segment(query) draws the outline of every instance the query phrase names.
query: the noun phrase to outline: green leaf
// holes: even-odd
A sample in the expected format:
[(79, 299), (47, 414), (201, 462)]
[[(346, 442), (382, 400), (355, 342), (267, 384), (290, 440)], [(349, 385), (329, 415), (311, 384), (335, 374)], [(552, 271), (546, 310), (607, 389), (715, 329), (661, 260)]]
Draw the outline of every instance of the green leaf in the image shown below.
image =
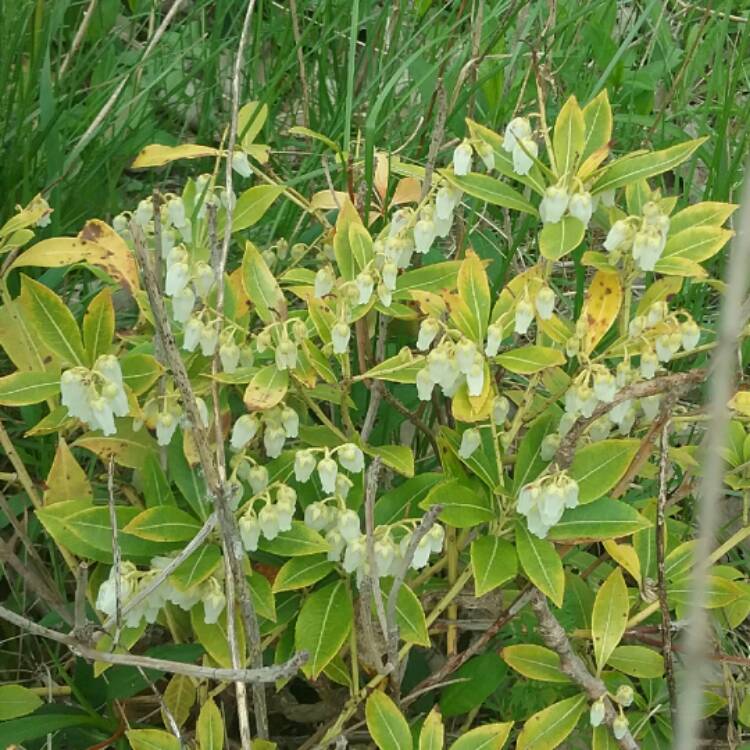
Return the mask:
[(594, 194), (620, 187), (660, 174), (672, 169), (690, 157), (707, 138), (699, 138), (658, 151), (619, 159), (609, 164), (591, 188), (590, 192)]
[(353, 606), (344, 581), (339, 580), (312, 593), (305, 601), (298, 617), (295, 629), (295, 648), (309, 652), (309, 659), (302, 669), (309, 678), (315, 679), (339, 651), (348, 637), (353, 621)]
[(662, 654), (652, 649), (636, 645), (625, 645), (616, 647), (612, 652), (607, 662), (609, 667), (616, 669), (632, 677), (652, 679), (661, 677), (664, 673), (664, 660)]
[(334, 563), (327, 560), (326, 555), (320, 554), (319, 555), (303, 556), (290, 559), (280, 568), (274, 580), (273, 587), (273, 592), (289, 591), (307, 587), (326, 577), (335, 567)]
[(249, 411), (264, 411), (272, 408), (281, 402), (287, 392), (289, 384), (289, 370), (278, 370), (275, 365), (269, 365), (259, 370), (253, 377), (245, 390), (243, 397), (245, 405)]
[(202, 524), (191, 515), (174, 506), (160, 505), (143, 511), (130, 521), (123, 530), (128, 533), (143, 539), (161, 542), (175, 542), (192, 540)]
[(242, 145), (243, 149), (247, 150), (249, 146), (253, 145), (257, 136), (268, 118), (268, 105), (257, 101), (250, 101), (241, 107), (238, 113), (238, 122), (237, 135)]
[[(707, 596), (705, 604), (706, 608), (712, 609), (729, 606), (737, 600), (742, 592), (734, 581), (716, 575), (709, 575), (707, 581)], [(694, 584), (691, 574), (670, 582), (667, 593), (670, 604), (674, 606), (687, 606), (691, 603)]]
[(348, 234), (348, 238), (356, 270), (360, 271), (364, 269), (373, 257), (373, 241), (367, 229), (361, 224), (353, 221), (349, 225)]
[(579, 483), (579, 503), (586, 504), (601, 497), (614, 487), (624, 475), (640, 447), (640, 441), (635, 439), (611, 439), (592, 443), (576, 451), (568, 474)]
[(566, 216), (557, 222), (545, 224), (539, 235), (539, 246), (542, 256), (552, 261), (559, 260), (579, 246), (583, 239), (585, 232), (585, 225), (578, 219), (571, 216)]
[(328, 551), (328, 544), (320, 534), (307, 526), (302, 521), (292, 520), (292, 529), (280, 532), (272, 542), (262, 538), (259, 543), (259, 550), (283, 557), (292, 557), (305, 556)]
[(258, 315), (265, 324), (273, 321), (275, 316), (283, 318), (286, 314), (286, 302), (281, 288), (256, 247), (251, 242), (246, 242), (242, 265), (242, 280), (246, 294), (253, 304)]
[(535, 345), (526, 345), (503, 353), (497, 356), (495, 361), (510, 372), (527, 375), (535, 373), (550, 367), (564, 364), (566, 360), (564, 353), (554, 348)]
[(501, 750), (505, 744), (512, 728), (514, 722), (507, 722), (503, 723), (492, 723), (481, 726), (464, 733), (450, 746), (450, 750)]
[(441, 693), (439, 705), (444, 716), (451, 717), (467, 713), (481, 706), (497, 689), (506, 677), (507, 667), (501, 658), (493, 651), (489, 651), (481, 655), (474, 657), (468, 661), (451, 676), (457, 681), (445, 687)]
[(140, 474), (145, 502), (147, 507), (154, 507), (164, 505), (176, 506), (176, 502), (172, 493), (169, 482), (161, 466), (159, 459), (156, 454), (148, 454), (140, 470)]
[(618, 567), (612, 572), (599, 589), (596, 596), (592, 613), (592, 634), (596, 664), (600, 673), (608, 661), (610, 656), (619, 643), (625, 630), (627, 622), (629, 609), (629, 602), (627, 589), (621, 569)]
[(439, 431), (439, 444), (444, 441), (450, 450), (466, 467), (486, 484), (493, 493), (500, 483), (498, 473), (497, 462), (492, 444), (493, 438), (490, 430), (481, 430), (480, 433), (482, 442), (479, 448), (472, 453), (468, 458), (464, 458), (459, 455), (461, 438), (457, 432), (447, 427), (441, 427)]
[(374, 691), (367, 700), (365, 708), (367, 727), (373, 740), (380, 750), (412, 750), (413, 746), (411, 733), (407, 721), (391, 699), (384, 692)]
[(467, 251), (465, 259), (461, 263), (457, 278), (457, 288), (458, 294), (468, 309), (471, 322), (470, 328), (473, 334), (472, 339), (475, 343), (481, 345), (485, 338), (491, 306), (489, 283), (483, 263), (474, 251)]
[(181, 746), (179, 739), (171, 733), (164, 730), (154, 729), (133, 729), (127, 731), (126, 735), (132, 750), (180, 750)]
[(59, 296), (46, 286), (22, 274), (21, 279), (21, 294), (19, 300), (21, 311), (27, 316), (28, 322), (32, 324), (35, 333), (50, 350), (56, 354), (66, 363), (76, 366), (84, 366), (85, 356), (80, 331), (71, 311)]
[(610, 142), (612, 133), (612, 113), (607, 91), (603, 89), (596, 97), (583, 108), (583, 117), (585, 126), (583, 147), (581, 155), (582, 161), (595, 152), (604, 147)]
[(569, 683), (570, 679), (560, 670), (560, 658), (554, 651), (540, 645), (528, 644), (518, 644), (505, 647), (501, 652), (501, 656), (511, 668), (530, 679), (546, 682), (559, 683)]
[(586, 706), (586, 697), (581, 694), (554, 704), (536, 713), (527, 720), (517, 740), (516, 750), (555, 750), (571, 734)]
[[(204, 607), (199, 603), (190, 610), (190, 623), (196, 638), (211, 658), (221, 667), (228, 668), (232, 667), (232, 662), (227, 625), (226, 610), (222, 612), (216, 623), (206, 623)], [(245, 653), (245, 642), (244, 631), (238, 614), (236, 618), (236, 630), (240, 655)]]
[[(421, 603), (410, 587), (405, 582), (398, 591), (396, 607), (396, 612), (400, 638), (406, 643), (412, 643), (429, 648), (430, 642), (424, 611)], [(385, 597), (390, 593), (392, 581), (384, 579), (380, 587)]]
[(515, 548), (511, 543), (490, 533), (480, 537), (471, 543), (471, 560), (476, 596), (480, 597), (500, 586), (517, 575), (518, 561)]
[(200, 750), (223, 750), (224, 742), (224, 724), (219, 710), (214, 701), (209, 698), (203, 705), (200, 711), (196, 726), (197, 739)]
[(72, 500), (93, 499), (93, 492), (88, 477), (77, 461), (63, 438), (59, 436), (58, 444), (52, 466), (46, 479), (47, 488), (43, 495), (44, 504), (48, 505), (58, 502)]
[(123, 356), (119, 361), (123, 376), (123, 383), (130, 388), (136, 396), (143, 394), (155, 383), (163, 372), (163, 368), (151, 354), (131, 353)]
[(168, 726), (167, 710), (179, 727), (183, 726), (188, 718), (197, 698), (196, 681), (191, 676), (176, 674), (171, 677), (163, 695), (162, 719), (165, 725)]
[[(96, 727), (100, 732), (102, 728), (106, 732), (111, 731), (111, 725), (102, 726), (102, 721), (100, 717), (82, 713), (58, 712), (37, 714), (8, 721), (0, 724), (0, 747), (9, 748), (28, 741), (42, 738), (47, 734), (74, 727)], [(34, 747), (39, 747), (40, 743), (35, 743)]]
[(558, 177), (562, 177), (574, 171), (584, 149), (585, 141), (585, 126), (583, 113), (575, 96), (570, 96), (561, 109), (556, 119), (553, 134), (553, 149), (555, 157), (555, 163)]
[(513, 492), (517, 494), (520, 488), (536, 479), (549, 463), (541, 458), (541, 445), (546, 436), (556, 431), (560, 415), (559, 409), (548, 409), (531, 422), (519, 445), (514, 472)]
[(397, 279), (394, 299), (409, 299), (409, 295), (412, 291), (435, 292), (449, 291), (456, 288), (458, 273), (462, 261), (444, 261), (408, 270), (399, 275)]
[(451, 184), (469, 195), (491, 204), (526, 213), (536, 217), (537, 211), (533, 205), (524, 198), (521, 194), (498, 179), (485, 174), (473, 173), (463, 176), (459, 176), (447, 171), (440, 171), (441, 175)]
[(5, 720), (12, 719), (30, 714), (44, 703), (32, 690), (19, 685), (11, 684), (0, 686), (0, 720)]
[(421, 473), (386, 492), (378, 498), (375, 504), (374, 517), (376, 525), (388, 525), (404, 518), (413, 516), (419, 504), (435, 484), (444, 479), (444, 474), (435, 472)]
[(478, 482), (465, 479), (450, 479), (434, 486), (420, 504), (420, 508), (425, 510), (438, 503), (444, 506), (439, 515), (440, 520), (447, 524), (456, 528), (466, 528), (495, 519), (495, 511), (492, 501), (485, 489)]
[(96, 295), (90, 303), (83, 318), (83, 341), (89, 363), (92, 365), (98, 357), (109, 353), (115, 333), (115, 313), (113, 305), (111, 292), (110, 288), (104, 288)]
[(696, 263), (704, 262), (714, 256), (734, 235), (732, 231), (709, 225), (688, 228), (676, 234), (671, 232), (659, 262), (679, 258), (687, 259)]
[[(284, 191), (285, 187), (274, 185), (257, 185), (243, 192), (238, 196), (232, 220), (232, 231), (237, 232), (249, 228), (261, 220), (266, 212), (275, 201)], [(224, 231), (221, 220), (218, 227), (219, 232)]]
[(378, 456), (382, 459), (383, 463), (400, 474), (409, 478), (414, 477), (414, 454), (410, 447), (394, 445), (375, 446), (367, 445), (364, 452), (372, 456)]
[(404, 347), (395, 355), (378, 364), (357, 378), (358, 380), (369, 379), (375, 379), (392, 382), (415, 384), (417, 373), (425, 366), (426, 358), (422, 356), (414, 356), (408, 347)]
[(180, 591), (186, 591), (207, 579), (216, 570), (222, 558), (221, 549), (216, 544), (208, 544), (202, 546), (186, 558), (176, 569), (169, 579), (170, 583)]
[(55, 396), (60, 392), (60, 374), (53, 372), (31, 372), (19, 371), (0, 378), (0, 405), (11, 406), (22, 406), (39, 403)]
[(674, 236), (689, 228), (708, 226), (721, 226), (737, 208), (736, 204), (717, 202), (701, 202), (689, 206), (673, 215), (670, 220), (670, 234)]
[(626, 536), (652, 526), (651, 522), (624, 501), (603, 498), (565, 511), (560, 521), (549, 530), (548, 539), (556, 541), (598, 541)]
[(565, 580), (563, 568), (560, 558), (551, 542), (538, 538), (529, 532), (523, 519), (519, 519), (516, 525), (516, 549), (521, 567), (530, 581), (555, 603), (557, 607), (562, 607), (565, 585)]
[(418, 746), (419, 750), (443, 750), (444, 744), (444, 727), (440, 713), (437, 707), (433, 707), (423, 724), (420, 733)]
[(265, 576), (256, 571), (249, 577), (248, 581), (250, 590), (255, 608), (259, 616), (272, 622), (276, 621), (275, 599), (272, 590), (270, 581)]

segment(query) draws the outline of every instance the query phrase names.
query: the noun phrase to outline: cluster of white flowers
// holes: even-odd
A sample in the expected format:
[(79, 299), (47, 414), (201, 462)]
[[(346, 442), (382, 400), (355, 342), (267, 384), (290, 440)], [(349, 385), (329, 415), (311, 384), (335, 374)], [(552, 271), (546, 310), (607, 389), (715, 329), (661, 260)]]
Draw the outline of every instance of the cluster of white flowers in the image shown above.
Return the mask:
[[(283, 322), (271, 323), (255, 335), (255, 346), (258, 354), (262, 354), (273, 349), (275, 364), (278, 370), (293, 370), (297, 367), (299, 347), (307, 337), (307, 326), (300, 318), (294, 318)], [(248, 367), (252, 364), (251, 353), (243, 355), (242, 351), (240, 357), (243, 364)]]
[[(472, 427), (465, 430), (462, 434), (458, 452), (460, 458), (467, 459), (471, 457), (481, 444), (481, 439), (480, 428), (476, 427)], [(491, 417), (495, 425), (502, 427), (506, 420), (510, 409), (510, 405), (506, 397), (502, 396), (497, 396), (493, 399), (491, 411)]]
[[(632, 705), (634, 698), (634, 690), (630, 685), (622, 684), (618, 688), (615, 694), (611, 696), (616, 703), (621, 707), (618, 715), (613, 722), (612, 729), (615, 739), (619, 740), (623, 738), (629, 729), (629, 722), (621, 709)], [(590, 708), (589, 720), (592, 727), (597, 727), (601, 725), (605, 719), (606, 709), (603, 696), (594, 701)]]
[[(190, 429), (190, 424), (186, 414), (179, 402), (179, 394), (170, 386), (163, 396), (151, 399), (144, 405), (141, 418), (134, 420), (133, 426), (136, 431), (145, 423), (149, 428), (155, 430), (158, 445), (163, 446), (169, 445), (176, 430), (180, 426)], [(196, 397), (196, 404), (202, 424), (206, 429), (209, 425), (209, 412), (206, 402), (200, 397)]]
[[(588, 226), (600, 195), (593, 196), (585, 189), (581, 189), (571, 192), (561, 183), (547, 187), (539, 206), (539, 214), (544, 224), (554, 224), (559, 222), (566, 214), (581, 221), (584, 227)], [(603, 202), (609, 202), (611, 193), (602, 193)]]
[[(140, 603), (124, 614), (122, 623), (128, 627), (137, 627), (144, 618), (147, 623), (154, 623), (165, 604), (170, 602), (186, 611), (191, 610), (198, 602), (203, 602), (205, 623), (216, 623), (226, 604), (222, 583), (218, 578), (211, 576), (200, 584), (185, 591), (180, 590), (170, 583), (168, 578), (164, 581)], [(146, 571), (139, 571), (134, 564), (128, 561), (122, 562), (120, 566), (120, 607), (121, 611), (140, 592), (150, 586), (152, 582), (170, 562), (170, 558), (158, 557), (151, 560), (151, 568)], [(116, 616), (117, 600), (116, 570), (113, 566), (108, 577), (99, 588), (96, 601), (96, 609), (111, 617)]]
[(264, 467), (257, 465), (250, 469), (248, 479), (256, 496), (265, 493), (263, 507), (256, 513), (254, 500), (248, 503), (238, 522), (240, 534), (244, 548), (248, 551), (256, 551), (261, 536), (270, 541), (276, 538), (280, 532), (289, 531), (292, 527), (292, 521), (296, 509), (297, 495), (293, 488), (283, 483), (276, 486), (275, 491), (275, 500), (272, 500), (270, 491), (266, 492), (268, 484), (268, 473)]
[(245, 414), (239, 417), (234, 423), (230, 438), (230, 446), (234, 452), (244, 451), (262, 427), (263, 431), (263, 443), (266, 454), (269, 458), (275, 458), (280, 455), (284, 447), (286, 440), (298, 437), (299, 431), (299, 416), (295, 410), (286, 405), (279, 405), (259, 414)]
[(527, 118), (515, 117), (506, 128), (502, 146), (504, 151), (512, 155), (514, 173), (524, 176), (528, 174), (538, 155), (538, 146), (532, 135), (531, 125)]
[(624, 253), (631, 253), (634, 260), (642, 271), (653, 271), (656, 263), (661, 256), (666, 245), (670, 222), (669, 216), (662, 210), (658, 202), (652, 200), (643, 204), (641, 216), (629, 216), (624, 219), (618, 219), (612, 225), (604, 242), (604, 247), (610, 254), (615, 263)]
[(470, 173), (472, 169), (472, 165), (473, 153), (476, 152), (484, 164), (487, 170), (494, 170), (495, 162), (495, 156), (494, 151), (491, 145), (482, 140), (472, 141), (465, 139), (455, 148), (453, 155), (453, 170), (455, 175), (460, 176), (464, 176)]
[(114, 416), (123, 417), (129, 413), (128, 397), (124, 389), (122, 372), (117, 358), (112, 355), (102, 355), (96, 361), (91, 370), (81, 366), (64, 371), (61, 377), (61, 402), (67, 409), (70, 416), (79, 419), (93, 429), (100, 429), (104, 435), (112, 435), (116, 433)]
[(554, 474), (546, 475), (522, 487), (520, 491), (517, 503), (517, 511), (526, 517), (528, 530), (539, 538), (545, 538), (551, 528), (559, 522), (565, 510), (577, 507), (579, 492), (578, 484), (564, 471), (559, 471)]
[(516, 303), (514, 313), (514, 332), (520, 335), (526, 335), (531, 324), (536, 316), (541, 320), (550, 320), (553, 316), (556, 299), (553, 290), (544, 283), (536, 290), (532, 302), (530, 288), (526, 287)]

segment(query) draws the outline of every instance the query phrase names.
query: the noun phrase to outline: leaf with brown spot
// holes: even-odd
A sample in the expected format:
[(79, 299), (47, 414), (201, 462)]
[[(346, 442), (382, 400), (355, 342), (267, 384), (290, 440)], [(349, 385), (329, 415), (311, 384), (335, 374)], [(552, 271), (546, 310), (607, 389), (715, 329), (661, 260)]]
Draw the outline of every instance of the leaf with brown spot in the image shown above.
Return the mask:
[(617, 317), (622, 303), (622, 289), (619, 278), (616, 274), (598, 270), (591, 282), (581, 314), (581, 318), (586, 321), (586, 332), (582, 344), (582, 349), (588, 355), (605, 335)]

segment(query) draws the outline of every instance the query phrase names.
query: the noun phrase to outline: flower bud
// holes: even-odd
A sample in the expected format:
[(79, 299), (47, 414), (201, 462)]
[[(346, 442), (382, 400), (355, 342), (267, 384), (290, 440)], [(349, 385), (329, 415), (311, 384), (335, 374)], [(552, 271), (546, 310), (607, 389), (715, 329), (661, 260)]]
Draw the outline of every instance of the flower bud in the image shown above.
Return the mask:
[(346, 323), (338, 322), (331, 328), (331, 337), (334, 354), (343, 354), (347, 352), (351, 333), (349, 326)]
[(453, 163), (454, 173), (458, 176), (466, 176), (471, 170), (471, 165), (473, 154), (471, 146), (467, 140), (465, 140), (455, 148), (453, 155)]
[(530, 325), (534, 318), (534, 309), (532, 305), (526, 298), (519, 300), (516, 306), (515, 315), (514, 329), (517, 334), (522, 335), (526, 334)]
[(429, 251), (436, 236), (435, 225), (432, 220), (421, 219), (416, 222), (413, 233), (416, 252), (424, 254)]
[(615, 697), (615, 699), (622, 707), (628, 707), (633, 703), (634, 697), (634, 689), (629, 685), (623, 684), (618, 687)]
[(471, 428), (464, 431), (458, 453), (460, 458), (467, 459), (474, 453), (481, 443), (481, 436), (479, 430), (476, 428)]
[(215, 275), (214, 271), (209, 264), (204, 261), (199, 261), (194, 265), (193, 272), (193, 283), (199, 296), (204, 300), (208, 297), (215, 283)]
[(434, 382), (427, 367), (426, 367), (418, 371), (416, 378), (416, 384), (419, 401), (427, 401), (431, 400), (433, 390), (434, 386)]
[(491, 145), (484, 141), (478, 141), (475, 145), (475, 149), (478, 155), (482, 160), (486, 169), (489, 171), (493, 170), (495, 166), (495, 155), (494, 150)]
[(466, 375), (475, 362), (477, 355), (477, 347), (470, 339), (462, 338), (455, 347), (455, 359), (460, 372)]
[(610, 229), (603, 244), (604, 248), (609, 252), (622, 249), (631, 244), (634, 236), (634, 231), (630, 223), (626, 220), (617, 220)]
[(553, 316), (555, 301), (555, 296), (553, 291), (546, 285), (540, 288), (535, 297), (535, 306), (539, 317), (543, 320), (548, 320)]
[(185, 324), (191, 317), (195, 302), (195, 295), (193, 291), (188, 285), (172, 296), (172, 317), (177, 322)]
[(417, 348), (421, 351), (426, 351), (430, 346), (439, 332), (440, 332), (440, 323), (434, 318), (428, 317), (423, 320), (420, 326), (417, 342)]
[(600, 698), (592, 703), (590, 710), (590, 725), (593, 727), (597, 727), (601, 725), (605, 717), (605, 705), (603, 699)]
[(329, 266), (325, 266), (316, 273), (314, 284), (314, 296), (319, 299), (324, 297), (332, 291), (335, 281), (335, 276), (331, 267)]
[(659, 360), (656, 354), (651, 350), (646, 350), (641, 354), (640, 361), (640, 372), (642, 377), (647, 380), (653, 378), (659, 365)]
[(495, 424), (499, 426), (503, 425), (507, 419), (510, 408), (510, 404), (508, 400), (505, 396), (496, 396), (493, 401), (492, 410), (492, 418)]
[(357, 303), (361, 305), (369, 302), (372, 296), (374, 288), (374, 280), (371, 274), (366, 271), (362, 271), (356, 278), (356, 282), (358, 294)]
[(347, 443), (340, 446), (336, 454), (340, 465), (344, 468), (353, 473), (358, 473), (364, 470), (364, 455), (361, 449), (353, 443)]
[(546, 189), (539, 206), (539, 214), (544, 224), (553, 224), (559, 222), (569, 205), (569, 195), (564, 188), (557, 186), (550, 186)]
[(252, 175), (252, 170), (247, 154), (243, 151), (235, 150), (232, 155), (232, 169), (241, 176), (247, 178)]
[(617, 740), (623, 739), (627, 733), (629, 728), (629, 724), (627, 719), (624, 715), (620, 715), (613, 720), (612, 731), (615, 738)]
[(279, 370), (292, 369), (296, 368), (297, 362), (297, 347), (295, 343), (288, 339), (283, 339), (278, 345), (275, 352), (275, 360), (276, 366)]
[(295, 456), (294, 467), (295, 479), (299, 482), (303, 483), (308, 481), (316, 465), (314, 456), (309, 450), (301, 450), (296, 452)]
[(267, 469), (261, 465), (254, 465), (248, 472), (248, 481), (254, 494), (257, 494), (265, 490), (268, 486), (269, 476)]
[(593, 211), (593, 203), (590, 193), (584, 191), (576, 193), (570, 198), (568, 209), (570, 215), (578, 219), (587, 227), (590, 221)]
[(219, 353), (223, 371), (230, 374), (236, 371), (240, 358), (240, 349), (232, 340), (224, 343), (220, 346)]

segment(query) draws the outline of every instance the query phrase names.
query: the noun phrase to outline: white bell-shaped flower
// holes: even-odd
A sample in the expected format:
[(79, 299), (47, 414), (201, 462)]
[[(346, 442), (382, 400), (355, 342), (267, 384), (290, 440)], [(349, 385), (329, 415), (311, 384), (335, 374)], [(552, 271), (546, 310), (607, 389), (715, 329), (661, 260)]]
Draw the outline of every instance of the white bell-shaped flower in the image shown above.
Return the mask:
[(335, 492), (335, 482), (338, 471), (338, 463), (327, 455), (317, 463), (317, 472), (323, 488), (324, 492), (331, 494)]
[(648, 271), (653, 271), (656, 263), (660, 257), (664, 247), (664, 242), (662, 236), (659, 231), (651, 228), (647, 228), (636, 233), (633, 245), (633, 257), (641, 270)]
[(335, 494), (345, 500), (354, 485), (354, 484), (350, 478), (343, 474), (339, 473), (336, 478), (335, 489)]
[(184, 324), (190, 319), (195, 303), (195, 294), (190, 286), (186, 286), (172, 297), (172, 316), (175, 321)]
[(574, 193), (571, 197), (568, 206), (568, 211), (570, 215), (578, 219), (587, 227), (590, 221), (594, 208), (591, 193), (585, 192)]
[(629, 723), (627, 717), (623, 714), (619, 714), (614, 720), (612, 724), (612, 730), (615, 740), (620, 740), (625, 737), (629, 730)]
[(410, 567), (415, 570), (420, 570), (426, 566), (432, 551), (431, 541), (426, 534), (418, 543), (413, 555)]
[(183, 347), (186, 351), (193, 352), (198, 347), (203, 329), (203, 325), (199, 318), (191, 317), (185, 325), (183, 339)]
[(497, 396), (493, 399), (492, 410), (492, 418), (494, 423), (499, 426), (504, 424), (508, 416), (510, 408), (510, 404), (508, 400), (505, 396)]
[(632, 244), (634, 237), (634, 232), (631, 224), (625, 220), (616, 220), (608, 232), (603, 244), (604, 248), (609, 252), (628, 247)]
[(461, 195), (461, 191), (446, 185), (442, 185), (437, 191), (435, 203), (435, 216), (439, 219), (447, 219), (451, 217), (454, 210), (460, 199)]
[(615, 695), (615, 699), (618, 704), (624, 707), (628, 707), (633, 704), (634, 696), (634, 689), (629, 685), (625, 684), (621, 684), (618, 688)]
[(582, 383), (577, 388), (578, 409), (584, 417), (589, 418), (591, 417), (598, 404), (598, 399), (593, 389), (587, 385)]
[(379, 577), (386, 577), (393, 574), (394, 564), (397, 560), (398, 549), (388, 536), (375, 540), (373, 547), (374, 549), (375, 568)]
[(331, 292), (335, 283), (335, 276), (331, 267), (329, 266), (325, 266), (316, 273), (314, 284), (314, 296), (319, 299), (324, 297)]
[(364, 455), (361, 449), (356, 445), (352, 443), (347, 443), (340, 446), (336, 453), (339, 463), (342, 467), (353, 473), (358, 473), (364, 470)]
[(253, 552), (257, 550), (261, 532), (261, 528), (255, 513), (246, 513), (238, 520), (238, 526), (240, 535), (244, 549), (249, 552)]
[(184, 289), (190, 281), (190, 270), (189, 265), (185, 262), (176, 262), (168, 266), (165, 281), (164, 291), (167, 296), (173, 296)]
[(184, 203), (181, 197), (177, 196), (170, 198), (167, 202), (167, 209), (169, 222), (172, 226), (180, 228), (186, 224), (186, 216)]
[(701, 333), (700, 328), (692, 318), (689, 318), (682, 323), (680, 328), (681, 332), (681, 343), (685, 351), (691, 351), (698, 345)]
[(481, 159), (485, 167), (488, 171), (492, 171), (495, 166), (495, 153), (493, 147), (488, 143), (484, 141), (475, 142), (475, 149), (478, 155)]
[(204, 607), (204, 619), (207, 624), (214, 624), (218, 622), (220, 616), (224, 610), (226, 605), (226, 598), (220, 583), (214, 577), (210, 577), (202, 586), (202, 599)]
[(104, 380), (102, 394), (108, 402), (114, 414), (121, 417), (126, 416), (129, 412), (127, 395), (124, 389), (122, 372), (118, 359), (113, 355), (102, 355), (96, 360), (93, 370), (101, 375)]
[(331, 330), (331, 338), (334, 354), (343, 354), (347, 352), (351, 334), (351, 328), (345, 323), (340, 321), (333, 326)]
[(449, 234), (453, 224), (454, 216), (452, 212), (446, 217), (440, 217), (435, 215), (433, 220), (435, 233), (436, 237), (443, 238), (447, 237)]
[(299, 416), (295, 410), (288, 406), (284, 406), (281, 411), (280, 416), (281, 422), (287, 438), (294, 438), (298, 437), (299, 431)]
[(429, 541), (431, 549), (431, 552), (437, 554), (441, 552), (443, 548), (445, 537), (445, 532), (442, 526), (436, 524), (431, 527), (426, 536)]
[(656, 354), (660, 362), (668, 362), (672, 359), (673, 353), (669, 334), (658, 335), (655, 341), (655, 346)]
[(512, 119), (506, 127), (503, 140), (502, 147), (507, 153), (511, 153), (516, 147), (519, 141), (523, 139), (531, 137), (531, 126), (529, 120), (523, 117), (517, 117)]
[(481, 359), (477, 359), (466, 374), (466, 380), (469, 397), (477, 397), (481, 395), (484, 389), (485, 375), (485, 368)]
[(561, 440), (559, 433), (548, 433), (543, 439), (540, 448), (540, 455), (543, 461), (552, 461), (560, 446)]
[(559, 222), (568, 207), (570, 198), (568, 193), (564, 188), (557, 186), (550, 186), (546, 189), (539, 206), (539, 214), (544, 224), (553, 224)]
[(352, 573), (359, 569), (364, 564), (366, 557), (366, 543), (364, 535), (356, 539), (347, 543), (343, 561), (343, 568), (348, 573)]
[(340, 533), (336, 528), (332, 528), (325, 534), (325, 539), (328, 545), (327, 560), (333, 562), (337, 562), (341, 560), (341, 556), (346, 546), (346, 542)]
[(392, 300), (392, 291), (384, 283), (379, 283), (377, 289), (378, 298), (382, 305), (386, 307), (390, 307)]
[(458, 176), (465, 176), (471, 171), (471, 167), (473, 155), (472, 147), (468, 141), (464, 139), (455, 149), (453, 155), (453, 163), (454, 173)]
[(420, 254), (426, 254), (430, 249), (434, 241), (436, 234), (435, 224), (433, 220), (429, 219), (420, 219), (415, 224), (413, 232), (416, 252)]
[(427, 351), (440, 331), (440, 324), (435, 318), (429, 317), (423, 320), (420, 325), (417, 342), (417, 348), (421, 351)]
[(613, 401), (617, 391), (617, 385), (615, 377), (605, 368), (598, 368), (594, 374), (593, 383), (593, 387), (594, 393), (597, 399), (605, 403), (610, 403)]
[(263, 440), (265, 451), (269, 458), (275, 458), (281, 455), (286, 439), (286, 433), (283, 427), (267, 425), (264, 431)]
[(458, 454), (462, 459), (468, 459), (477, 449), (481, 444), (481, 436), (479, 430), (476, 428), (469, 428), (463, 432)]
[(156, 433), (158, 445), (163, 446), (169, 445), (178, 426), (179, 422), (175, 414), (168, 410), (164, 410), (158, 414), (156, 421)]
[(390, 291), (395, 290), (397, 281), (398, 267), (393, 261), (387, 261), (383, 266), (381, 273), (382, 284)]
[(232, 340), (222, 343), (219, 349), (219, 355), (223, 372), (230, 374), (236, 371), (240, 360), (240, 349)]
[(204, 300), (208, 297), (216, 281), (215, 273), (209, 264), (204, 261), (198, 261), (193, 268), (193, 284), (199, 297)]
[(538, 155), (538, 145), (533, 138), (529, 137), (522, 139), (517, 143), (512, 152), (513, 166), (513, 171), (520, 176), (526, 176), (533, 166), (534, 162)]
[(632, 402), (630, 399), (626, 399), (613, 405), (607, 415), (612, 422), (619, 425), (627, 416), (628, 412), (632, 410)]
[(426, 367), (420, 370), (419, 370), (416, 376), (416, 383), (418, 398), (422, 401), (427, 401), (431, 400), (434, 386), (434, 382), (431, 377), (429, 369)]
[(275, 352), (275, 363), (278, 370), (291, 370), (296, 368), (297, 364), (297, 359), (298, 349), (296, 344), (289, 339), (285, 338), (277, 345)]
[(243, 450), (255, 436), (259, 428), (260, 424), (258, 418), (254, 415), (248, 414), (244, 414), (235, 421), (231, 434), (230, 443), (232, 450), (237, 451)]
[(356, 282), (358, 293), (358, 305), (367, 304), (372, 297), (375, 283), (372, 275), (367, 271), (363, 271), (357, 275)]
[(307, 482), (315, 469), (316, 463), (314, 455), (309, 450), (300, 450), (295, 453), (294, 468), (295, 479), (299, 482)]
[(252, 169), (247, 154), (243, 151), (235, 150), (232, 155), (232, 169), (241, 176), (247, 178), (252, 175)]
[(213, 356), (217, 348), (219, 335), (217, 321), (208, 321), (203, 327), (200, 333), (200, 340), (199, 340), (201, 351), (203, 355), (209, 357)]
[(460, 372), (466, 375), (475, 363), (478, 353), (476, 344), (467, 338), (462, 338), (456, 346), (454, 354), (456, 363)]
[(503, 329), (501, 325), (497, 323), (493, 323), (488, 326), (486, 343), (485, 348), (485, 354), (489, 357), (493, 357), (497, 355), (503, 338)]
[(658, 414), (661, 401), (659, 393), (648, 397), (641, 398), (639, 403), (646, 419), (650, 421), (656, 418)]
[(261, 510), (258, 515), (258, 519), (263, 537), (271, 541), (277, 537), (280, 531), (279, 524), (279, 515), (276, 507), (269, 502)]
[(602, 698), (599, 698), (591, 704), (589, 719), (591, 727), (595, 728), (599, 726), (603, 723), (605, 716), (605, 705)]
[(534, 300), (535, 307), (540, 319), (544, 320), (548, 320), (552, 318), (554, 312), (555, 300), (555, 295), (551, 288), (545, 285), (540, 288), (537, 293)]
[(522, 335), (526, 334), (534, 318), (534, 307), (528, 299), (523, 298), (516, 304), (514, 323), (514, 327), (515, 333)]
[(305, 509), (304, 514), (304, 520), (306, 525), (310, 528), (316, 531), (322, 531), (330, 527), (332, 520), (332, 509), (325, 503), (321, 501), (317, 501), (309, 504)]
[(350, 509), (347, 509), (339, 513), (337, 521), (337, 528), (346, 542), (351, 542), (357, 539), (361, 536), (361, 532), (360, 519), (356, 512)]
[(269, 475), (265, 466), (255, 464), (249, 471), (247, 475), (248, 481), (254, 494), (258, 494), (264, 491), (268, 487)]
[(296, 509), (297, 495), (294, 489), (286, 485), (282, 484), (277, 490), (276, 499), (276, 508), (278, 516), (279, 528), (280, 531), (289, 531), (292, 526), (292, 520)]
[(153, 219), (153, 201), (149, 199), (142, 199), (139, 203), (133, 217), (134, 221), (142, 227), (146, 227), (149, 222)]

